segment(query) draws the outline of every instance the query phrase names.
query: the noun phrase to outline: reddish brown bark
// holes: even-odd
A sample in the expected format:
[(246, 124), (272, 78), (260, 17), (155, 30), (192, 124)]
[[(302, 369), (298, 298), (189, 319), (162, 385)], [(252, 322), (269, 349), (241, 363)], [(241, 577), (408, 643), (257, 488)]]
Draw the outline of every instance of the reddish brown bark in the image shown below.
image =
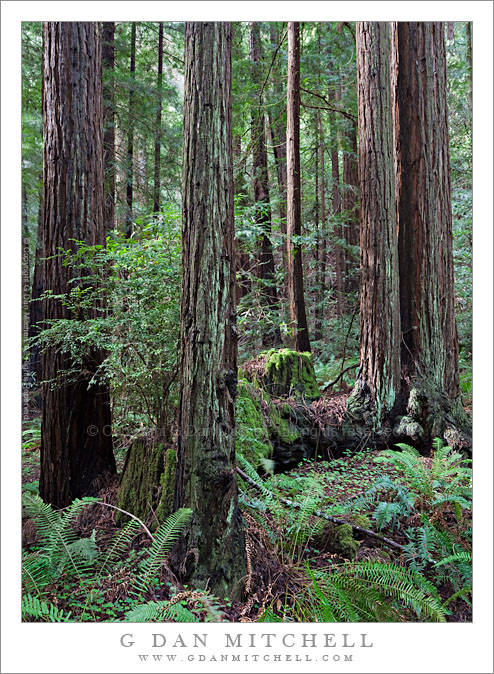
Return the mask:
[(186, 23), (186, 36), (183, 168), (183, 282), (181, 313), (181, 380), (178, 453), (175, 499), (175, 507), (187, 506), (193, 510), (193, 517), (174, 553), (174, 563), (182, 578), (197, 587), (208, 587), (219, 596), (239, 597), (242, 591), (241, 580), (245, 573), (245, 548), (237, 496), (235, 469), (235, 419), (234, 408), (237, 380), (237, 338), (234, 290), (235, 284), (231, 88), (231, 23)]
[(102, 31), (103, 89), (103, 119), (104, 135), (103, 139), (105, 180), (105, 206), (104, 211), (105, 227), (108, 232), (115, 227), (115, 217), (114, 213), (115, 207), (115, 119), (114, 84), (114, 67), (115, 61), (114, 50), (115, 22), (104, 22)]
[(302, 255), (302, 245), (293, 242), (293, 236), (301, 236), (301, 203), (300, 180), (300, 49), (299, 26), (298, 22), (288, 22), (288, 71), (287, 94), (287, 274), (287, 289), (293, 348), (298, 351), (310, 351), (310, 345), (305, 306)]
[(360, 341), (360, 367), (355, 387), (347, 406), (357, 417), (370, 404), (372, 425), (377, 428), (393, 408), (399, 388), (400, 376), (399, 348), (400, 340), (400, 323), (398, 273), (398, 249), (395, 199), (389, 61), (391, 57), (388, 24), (381, 22), (358, 22), (356, 28), (357, 50), (359, 156), (360, 168), (361, 224), (360, 234), (361, 254)]
[(134, 170), (134, 125), (133, 121), (134, 109), (134, 92), (136, 49), (136, 43), (137, 27), (136, 22), (132, 22), (131, 33), (130, 58), (130, 74), (128, 122), (127, 151), (127, 172), (126, 195), (126, 203), (125, 232), (128, 239), (132, 234), (133, 206)]
[(422, 422), (426, 436), (440, 435), (444, 427), (444, 417), (450, 404), (459, 399), (458, 344), (454, 305), (451, 197), (444, 24), (440, 22), (405, 22), (393, 24), (394, 101), (400, 280), (400, 299), (402, 334), (401, 359), (405, 390), (418, 386), (429, 400), (429, 408), (436, 407), (434, 419), (424, 412)]
[[(72, 239), (81, 240), (90, 245), (105, 244), (104, 213), (104, 189), (102, 103), (102, 62), (99, 23), (48, 22), (43, 27), (44, 47), (43, 61), (44, 87), (44, 202), (42, 227), (43, 259), (42, 288), (61, 295), (73, 289), (71, 267), (63, 265), (58, 250), (73, 247)], [(40, 493), (44, 500), (60, 507), (68, 505), (74, 498), (96, 493), (116, 471), (112, 449), (111, 422), (108, 387), (90, 382), (102, 359), (102, 354), (94, 351), (87, 355), (75, 380), (62, 374), (73, 367), (71, 356), (49, 346), (42, 355), (42, 378), (57, 385), (43, 384)], [(58, 300), (44, 300), (42, 317), (47, 320), (76, 318)]]

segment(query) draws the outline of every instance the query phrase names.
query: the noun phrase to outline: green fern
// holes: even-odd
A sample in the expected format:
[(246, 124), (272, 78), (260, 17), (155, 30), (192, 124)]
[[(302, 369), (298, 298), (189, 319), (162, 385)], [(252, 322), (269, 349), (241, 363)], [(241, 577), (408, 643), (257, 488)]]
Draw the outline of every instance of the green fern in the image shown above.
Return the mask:
[(140, 605), (125, 614), (125, 622), (134, 622), (138, 623), (155, 622), (181, 622), (185, 623), (198, 622), (198, 619), (195, 614), (179, 603), (171, 605), (168, 599), (164, 601), (151, 601)]
[(59, 609), (51, 603), (40, 600), (39, 597), (33, 597), (30, 593), (22, 596), (21, 613), (23, 621), (30, 618), (35, 621), (50, 622), (69, 622), (69, 620), (71, 613), (64, 613), (64, 611)]
[(132, 519), (118, 531), (114, 535), (110, 543), (105, 556), (100, 566), (99, 565), (98, 578), (106, 572), (110, 572), (112, 567), (118, 560), (122, 558), (128, 547), (140, 528), (140, 524), (136, 520)]
[[(418, 620), (445, 622), (445, 612), (436, 589), (432, 583), (419, 573), (405, 569), (395, 564), (387, 564), (368, 562), (346, 564), (315, 571), (310, 570), (306, 565), (306, 571), (311, 582), (304, 593), (294, 599), (293, 607), (284, 607), (284, 616), (292, 621), (317, 622), (380, 622), (404, 620), (410, 619), (407, 611), (411, 611)], [(272, 618), (272, 606), (262, 617), (263, 622)]]
[(142, 563), (141, 572), (135, 580), (135, 588), (134, 593), (140, 595), (147, 591), (152, 580), (158, 576), (159, 570), (169, 552), (185, 526), (192, 516), (192, 510), (183, 508), (170, 515), (167, 519), (157, 530), (154, 535), (154, 539), (149, 551), (148, 555)]

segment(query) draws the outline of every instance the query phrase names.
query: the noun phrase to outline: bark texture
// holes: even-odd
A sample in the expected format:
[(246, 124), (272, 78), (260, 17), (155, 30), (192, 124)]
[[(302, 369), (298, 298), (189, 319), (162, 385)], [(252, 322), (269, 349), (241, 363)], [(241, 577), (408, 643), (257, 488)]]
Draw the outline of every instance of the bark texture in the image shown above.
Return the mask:
[(157, 104), (155, 126), (154, 174), (153, 209), (155, 213), (159, 211), (160, 207), (160, 165), (161, 143), (162, 102), (162, 85), (163, 63), (163, 33), (164, 27), (162, 21), (159, 24), (158, 50), (157, 94)]
[(403, 388), (408, 401), (407, 414), (422, 425), (425, 438), (444, 435), (452, 405), (461, 416), (458, 359), (458, 342), (455, 317), (452, 238), (452, 220), (444, 26), (442, 22), (405, 22), (393, 24), (393, 69), (397, 202), (399, 233), (400, 305), (402, 334), (401, 353)]
[[(49, 22), (43, 26), (44, 50), (43, 57), (44, 95), (44, 203), (42, 227), (43, 259), (42, 288), (61, 295), (75, 286), (70, 283), (72, 271), (57, 255), (59, 247), (66, 249), (72, 246), (71, 239), (81, 240), (89, 244), (104, 244), (105, 234), (103, 209), (104, 199), (102, 80), (102, 55), (99, 23)], [(76, 381), (68, 378), (62, 373), (73, 365), (70, 356), (49, 347), (42, 355), (42, 377), (44, 381), (57, 381), (57, 388), (43, 383), (40, 493), (43, 499), (59, 507), (67, 506), (74, 498), (95, 493), (116, 471), (112, 448), (109, 394), (107, 387), (90, 383), (96, 369), (102, 361), (102, 353), (90, 353)], [(74, 317), (60, 302), (46, 299), (43, 303), (43, 319), (69, 319)]]
[(288, 71), (287, 94), (287, 275), (287, 290), (290, 321), (293, 332), (292, 340), (294, 349), (302, 352), (311, 351), (305, 307), (302, 250), (300, 243), (294, 243), (293, 238), (301, 235), (301, 199), (300, 176), (300, 49), (299, 26), (298, 22), (288, 22)]
[(237, 335), (234, 296), (235, 278), (231, 95), (231, 52), (232, 32), (231, 23), (186, 23), (186, 43), (183, 165), (183, 287), (181, 313), (181, 381), (178, 452), (175, 507), (191, 507), (194, 517), (174, 551), (174, 564), (181, 577), (195, 587), (208, 587), (219, 596), (239, 597), (242, 591), (241, 580), (245, 573), (245, 555), (243, 531), (238, 504), (235, 471), (235, 428), (234, 405), (237, 389)]
[(133, 122), (135, 67), (136, 67), (136, 45), (137, 29), (136, 22), (132, 22), (131, 33), (130, 60), (130, 76), (129, 95), (128, 126), (127, 149), (127, 172), (126, 195), (126, 211), (125, 232), (128, 239), (132, 236), (133, 207), (134, 169), (134, 126)]
[(102, 48), (103, 70), (103, 119), (104, 135), (103, 139), (105, 180), (105, 196), (104, 217), (106, 230), (111, 231), (115, 225), (115, 115), (114, 82), (115, 49), (114, 45), (115, 29), (115, 22), (103, 22), (102, 27), (102, 37), (103, 43)]
[(261, 89), (262, 85), (261, 52), (261, 45), (260, 26), (258, 22), (250, 22), (250, 46), (251, 78), (256, 90), (256, 99), (252, 109), (251, 136), (253, 159), (253, 177), (254, 199), (256, 207), (255, 219), (260, 231), (260, 250), (258, 256), (258, 276), (261, 282), (260, 291), (262, 295), (262, 302), (269, 320), (269, 324), (274, 326), (271, 330), (264, 333), (262, 342), (263, 346), (272, 346), (281, 344), (280, 324), (280, 311), (275, 282), (275, 268), (271, 238), (271, 212), (268, 177), (268, 164), (265, 137), (265, 121)]
[(389, 62), (390, 56), (390, 43), (388, 25), (382, 22), (358, 22), (356, 28), (357, 50), (359, 154), (360, 164), (361, 224), (360, 235), (361, 252), (360, 343), (360, 367), (355, 387), (348, 401), (349, 411), (357, 417), (365, 417), (365, 412), (369, 411), (375, 427), (379, 427), (393, 407), (400, 385), (400, 363), (399, 358), (400, 326), (398, 266), (398, 250), (393, 161), (393, 140)]

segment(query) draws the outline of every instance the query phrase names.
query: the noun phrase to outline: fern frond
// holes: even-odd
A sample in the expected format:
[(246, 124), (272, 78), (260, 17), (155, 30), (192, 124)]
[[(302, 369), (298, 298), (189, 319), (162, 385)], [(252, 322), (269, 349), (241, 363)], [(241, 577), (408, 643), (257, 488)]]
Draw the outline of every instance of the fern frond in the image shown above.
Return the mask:
[(35, 621), (52, 622), (68, 622), (71, 614), (71, 612), (64, 614), (64, 611), (59, 609), (51, 603), (43, 601), (37, 597), (27, 594), (22, 597), (21, 613), (23, 620), (27, 618), (31, 618)]
[(153, 577), (157, 574), (160, 567), (163, 563), (166, 556), (184, 528), (192, 515), (192, 510), (184, 508), (178, 510), (167, 518), (167, 520), (155, 531), (153, 543), (149, 549), (149, 553), (142, 565), (141, 574), (135, 579), (135, 585), (138, 593), (142, 593), (146, 591)]
[(135, 520), (131, 519), (113, 536), (110, 543), (106, 554), (99, 569), (98, 577), (109, 571), (111, 566), (119, 559), (123, 556), (140, 527), (139, 523)]

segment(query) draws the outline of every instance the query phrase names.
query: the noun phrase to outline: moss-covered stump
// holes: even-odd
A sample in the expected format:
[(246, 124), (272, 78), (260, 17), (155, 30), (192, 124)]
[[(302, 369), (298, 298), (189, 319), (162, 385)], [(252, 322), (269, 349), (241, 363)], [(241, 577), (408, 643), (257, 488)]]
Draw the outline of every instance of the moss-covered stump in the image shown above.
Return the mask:
[[(147, 439), (139, 439), (134, 442), (128, 452), (117, 496), (117, 506), (143, 520), (153, 529), (163, 522), (172, 511), (173, 505), (175, 475), (176, 451), (171, 448), (166, 450), (162, 443), (156, 443)], [(115, 517), (115, 521), (119, 526), (129, 520), (127, 515), (117, 511)]]
[(323, 532), (322, 537), (323, 549), (328, 552), (335, 553), (346, 559), (353, 560), (360, 546), (360, 541), (355, 540), (351, 524), (344, 524), (340, 525), (328, 523)]
[(273, 452), (267, 420), (262, 410), (264, 392), (245, 380), (238, 380), (238, 392), (236, 400), (236, 449), (255, 469), (271, 470)]
[(317, 383), (311, 354), (285, 349), (278, 350), (272, 349), (266, 353), (265, 369), (262, 383), (270, 395), (277, 397), (289, 397), (302, 398), (309, 401), (320, 398), (320, 392)]

